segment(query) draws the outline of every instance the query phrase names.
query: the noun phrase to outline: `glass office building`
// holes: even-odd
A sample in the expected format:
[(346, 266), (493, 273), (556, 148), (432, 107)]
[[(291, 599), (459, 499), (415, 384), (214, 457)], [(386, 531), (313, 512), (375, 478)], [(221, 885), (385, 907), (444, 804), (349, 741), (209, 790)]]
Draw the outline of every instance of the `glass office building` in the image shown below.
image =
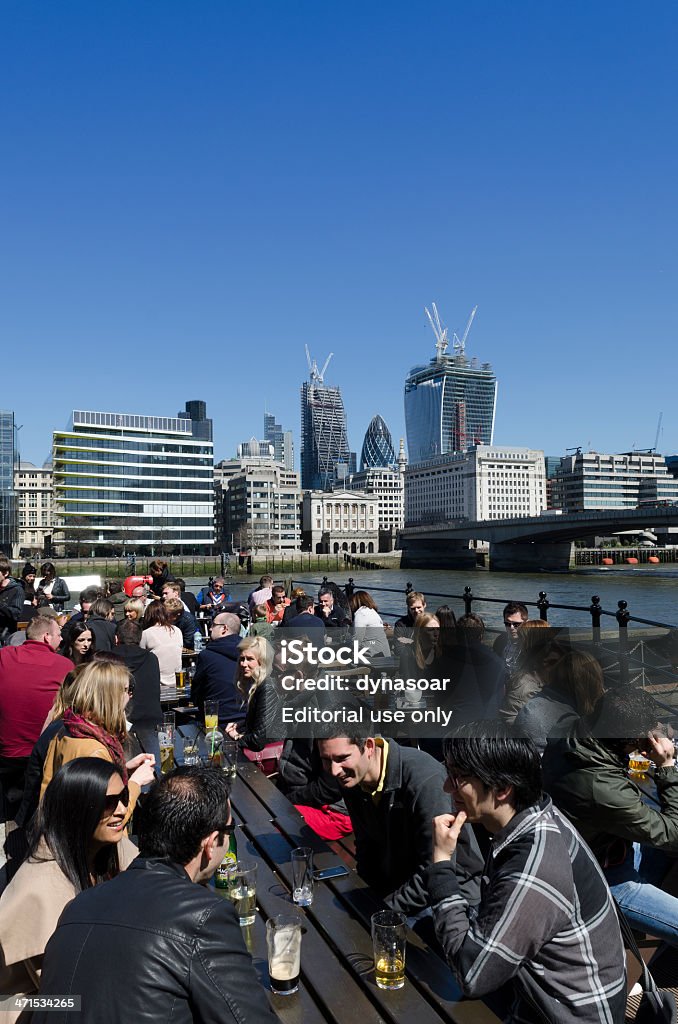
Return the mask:
[(371, 421), (366, 432), (363, 443), (361, 455), (361, 472), (374, 468), (382, 468), (391, 469), (395, 467), (396, 461), (391, 434), (384, 420), (380, 415), (376, 415)]
[(310, 381), (303, 383), (301, 390), (301, 483), (304, 490), (328, 491), (356, 470), (355, 454), (349, 451), (345, 411), (340, 388)]
[(18, 538), (17, 527), (17, 510), (14, 478), (18, 459), (14, 413), (10, 411), (0, 411), (0, 552), (11, 558)]
[(493, 439), (497, 386), (496, 378), (489, 363), (478, 364), (475, 359), (470, 360), (463, 352), (450, 356), (440, 353), (425, 366), (414, 367), (406, 379), (404, 399), (406, 427), (409, 460), (411, 465), (439, 455), (466, 452), (480, 444), (491, 445)]
[(54, 432), (53, 451), (55, 543), (62, 552), (75, 555), (136, 553), (147, 554), (178, 554), (209, 553), (214, 543), (213, 460), (212, 426), (203, 402), (188, 402), (186, 410), (175, 417), (152, 416), (75, 410), (67, 430)]

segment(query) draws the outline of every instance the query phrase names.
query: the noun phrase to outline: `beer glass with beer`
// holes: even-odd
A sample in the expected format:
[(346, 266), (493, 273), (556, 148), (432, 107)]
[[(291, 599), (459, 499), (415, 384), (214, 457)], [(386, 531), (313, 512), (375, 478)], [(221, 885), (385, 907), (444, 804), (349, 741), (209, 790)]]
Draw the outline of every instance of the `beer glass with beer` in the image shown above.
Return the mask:
[(164, 712), (162, 725), (158, 726), (157, 730), (160, 755), (160, 766), (162, 774), (166, 774), (173, 770), (175, 764), (174, 758), (175, 717), (174, 712)]
[(231, 897), (234, 901), (237, 915), (241, 926), (253, 924), (255, 919), (256, 899), (256, 882), (257, 866), (256, 862), (248, 860), (238, 860), (236, 864), (233, 887), (231, 891)]
[(297, 992), (299, 984), (301, 937), (301, 921), (291, 915), (280, 914), (268, 919), (266, 926), (270, 988), (275, 994), (287, 996)]
[(219, 723), (219, 700), (206, 700), (204, 703), (204, 720), (206, 732), (218, 729)]
[(375, 913), (371, 919), (376, 981), (378, 988), (392, 990), (403, 988), (405, 980), (406, 919), (402, 913), (388, 910)]

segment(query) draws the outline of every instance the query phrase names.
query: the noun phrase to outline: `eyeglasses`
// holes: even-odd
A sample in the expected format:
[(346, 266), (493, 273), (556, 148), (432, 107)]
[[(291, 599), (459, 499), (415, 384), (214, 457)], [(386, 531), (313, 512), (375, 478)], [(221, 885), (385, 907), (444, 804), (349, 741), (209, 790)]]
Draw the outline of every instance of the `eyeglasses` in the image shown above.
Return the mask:
[(229, 836), (233, 835), (235, 831), (236, 825), (232, 822), (233, 823), (218, 826), (216, 830), (220, 833), (223, 833)]
[(117, 794), (107, 795), (104, 800), (104, 816), (110, 817), (115, 811), (119, 803), (122, 803), (126, 808), (129, 804), (129, 799), (130, 799), (128, 786), (126, 786)]
[(130, 698), (133, 694), (135, 689), (135, 683), (134, 681), (130, 681), (124, 692), (128, 694), (129, 694)]

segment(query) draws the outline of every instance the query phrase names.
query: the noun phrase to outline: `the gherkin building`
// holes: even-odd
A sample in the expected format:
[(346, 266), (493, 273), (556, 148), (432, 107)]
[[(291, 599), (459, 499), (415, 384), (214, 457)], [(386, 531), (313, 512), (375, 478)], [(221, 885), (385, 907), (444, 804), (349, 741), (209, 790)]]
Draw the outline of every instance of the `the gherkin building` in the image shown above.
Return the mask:
[(393, 468), (396, 463), (395, 455), (391, 435), (381, 415), (375, 415), (368, 426), (364, 439), (361, 454), (361, 471), (373, 468)]

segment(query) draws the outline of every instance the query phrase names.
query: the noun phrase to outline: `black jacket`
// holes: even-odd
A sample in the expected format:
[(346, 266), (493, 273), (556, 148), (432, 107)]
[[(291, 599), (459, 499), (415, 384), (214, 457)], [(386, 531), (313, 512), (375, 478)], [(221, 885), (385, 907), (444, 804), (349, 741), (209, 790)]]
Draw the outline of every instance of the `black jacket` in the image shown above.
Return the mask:
[(23, 620), (25, 594), (22, 586), (17, 581), (10, 577), (6, 586), (0, 590), (0, 630), (7, 626), (12, 632), (16, 627), (16, 623)]
[(88, 627), (94, 635), (95, 640), (96, 652), (115, 652), (115, 645), (116, 623), (100, 616), (90, 616), (87, 620)]
[[(40, 995), (81, 995), (83, 1011), (76, 1016), (81, 1024), (118, 1024), (122, 1021), (170, 1021), (174, 1024), (272, 1024), (277, 1020), (258, 981), (237, 920), (233, 904), (202, 885), (192, 883), (182, 866), (140, 857), (115, 879), (80, 893), (65, 909), (44, 954)], [(34, 1013), (33, 1024), (63, 1024), (74, 1019), (67, 1010)]]
[(192, 702), (202, 710), (205, 701), (210, 699), (219, 700), (219, 719), (221, 728), (230, 722), (240, 722), (244, 720), (246, 711), (242, 696), (236, 689), (235, 681), (238, 664), (240, 638), (239, 634), (231, 634), (215, 640), (210, 640), (197, 658), (195, 674), (192, 681), (191, 690)]
[(152, 725), (162, 722), (162, 710), (160, 700), (160, 671), (158, 659), (153, 652), (145, 650), (137, 645), (121, 645), (115, 647), (114, 652), (122, 658), (134, 677), (134, 693), (126, 709), (126, 716), (133, 725)]
[(184, 609), (175, 624), (179, 628), (182, 633), (183, 641), (183, 647), (189, 650), (194, 650), (195, 642), (195, 633), (197, 629), (197, 624), (195, 619), (191, 613)]
[[(50, 604), (52, 604), (56, 610), (62, 610), (64, 606), (70, 599), (70, 591), (64, 579), (56, 575), (54, 579), (50, 600)], [(39, 581), (36, 587), (36, 591), (40, 591), (45, 581), (45, 577)]]
[[(384, 786), (380, 799), (376, 802), (370, 793), (358, 787), (343, 788), (344, 800), (352, 821), (356, 843), (356, 868), (362, 878), (380, 894), (391, 908), (407, 915), (417, 913), (427, 906), (428, 900), (423, 871), (432, 863), (432, 818), (451, 811), (451, 798), (442, 790), (447, 776), (444, 766), (422, 750), (402, 746), (390, 739)], [(463, 829), (453, 860), (461, 891), (471, 906), (478, 904), (483, 861), (472, 829)]]
[(293, 804), (321, 808), (328, 805), (333, 809), (344, 814), (348, 813), (343, 798), (340, 786), (334, 778), (323, 770), (316, 743), (312, 738), (293, 738), (285, 741), (278, 768), (278, 774), (275, 780), (277, 786)]
[(238, 741), (240, 746), (255, 751), (261, 751), (267, 743), (281, 738), (277, 733), (275, 726), (279, 723), (278, 710), (281, 702), (275, 682), (270, 678), (265, 680), (257, 687), (248, 703), (243, 733)]

